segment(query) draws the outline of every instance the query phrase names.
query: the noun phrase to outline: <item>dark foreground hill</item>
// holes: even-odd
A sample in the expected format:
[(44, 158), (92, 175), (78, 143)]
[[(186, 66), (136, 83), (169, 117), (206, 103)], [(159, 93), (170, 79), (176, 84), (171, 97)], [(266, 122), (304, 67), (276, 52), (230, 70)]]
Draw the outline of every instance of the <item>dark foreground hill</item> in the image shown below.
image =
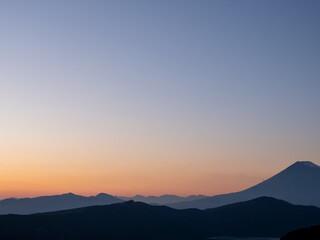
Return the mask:
[(267, 196), (286, 201), (293, 204), (302, 205), (311, 205), (320, 207), (320, 189), (318, 185), (320, 181), (320, 166), (317, 165), (311, 162), (306, 161), (304, 162), (297, 162), (290, 166), (284, 170), (263, 182), (240, 192), (218, 195), (201, 199), (170, 204), (168, 206), (179, 209), (194, 208), (204, 209), (217, 207), (242, 201), (245, 201), (263, 196)]
[(17, 239), (42, 239), (55, 240), (66, 239), (70, 240), (105, 239), (117, 240), (172, 239), (204, 239), (209, 237), (226, 235), (230, 236), (263, 237), (279, 237), (295, 229), (320, 224), (320, 209), (315, 207), (296, 206), (273, 198), (264, 197), (256, 199), (213, 209), (203, 210), (192, 209), (178, 210), (163, 206), (152, 206), (144, 203), (131, 201), (122, 203), (103, 206), (96, 206), (63, 211), (30, 215), (0, 215), (0, 239), (12, 240)]
[(315, 226), (308, 228), (304, 228), (296, 230), (287, 234), (283, 237), (282, 236), (281, 240), (319, 240), (320, 238), (320, 226)]
[(207, 220), (207, 224), (209, 221), (211, 225), (207, 229), (212, 236), (230, 236), (253, 237), (280, 237), (289, 232), (302, 227), (307, 227), (320, 224), (320, 208), (309, 206), (305, 206), (293, 205), (284, 201), (275, 199), (270, 197), (261, 197), (256, 199), (224, 206), (212, 209), (205, 210), (205, 212), (209, 212)]
[(101, 206), (96, 206), (76, 209), (42, 214), (28, 215), (8, 215), (0, 216), (0, 239), (13, 240), (29, 239), (36, 240), (59, 240), (63, 239), (74, 240), (93, 240), (108, 239), (112, 240), (139, 239), (201, 239), (199, 232), (194, 230), (193, 226), (188, 226), (191, 222), (190, 218), (195, 213), (186, 214), (186, 222), (183, 218), (185, 213), (189, 213), (189, 211), (180, 211), (166, 207), (156, 207), (138, 202), (129, 201), (123, 203)]
[(0, 201), (0, 214), (25, 214), (40, 213), (52, 211), (56, 211), (77, 208), (98, 205), (103, 205), (123, 202), (123, 200), (117, 198), (111, 195), (101, 193), (95, 196), (86, 197), (84, 196), (76, 195), (72, 193), (67, 193), (67, 194), (48, 196), (44, 196), (32, 198), (25, 198), (17, 199), (13, 198), (5, 199)]

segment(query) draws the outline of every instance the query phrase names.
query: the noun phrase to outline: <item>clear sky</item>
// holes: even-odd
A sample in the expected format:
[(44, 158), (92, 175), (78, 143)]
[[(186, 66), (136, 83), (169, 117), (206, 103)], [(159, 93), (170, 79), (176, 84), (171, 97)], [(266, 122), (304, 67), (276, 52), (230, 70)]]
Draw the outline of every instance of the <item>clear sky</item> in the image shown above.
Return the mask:
[(308, 160), (320, 165), (320, 1), (302, 0), (219, 1), (173, 0), (134, 1), (66, 0), (2, 0), (0, 4), (0, 198), (11, 196), (31, 196), (69, 192), (88, 195), (104, 192), (117, 195), (204, 194), (210, 195), (240, 190), (262, 181), (296, 161)]

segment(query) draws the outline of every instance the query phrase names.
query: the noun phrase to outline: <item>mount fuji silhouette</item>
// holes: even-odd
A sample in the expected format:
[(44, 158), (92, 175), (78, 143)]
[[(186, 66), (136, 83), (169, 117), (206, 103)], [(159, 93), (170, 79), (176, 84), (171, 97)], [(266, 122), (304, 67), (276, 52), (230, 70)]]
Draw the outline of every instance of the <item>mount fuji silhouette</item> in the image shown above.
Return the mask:
[(272, 197), (274, 198), (283, 200), (293, 204), (302, 205), (311, 205), (320, 207), (320, 189), (319, 185), (320, 181), (320, 166), (308, 161), (303, 161), (295, 163), (276, 175), (258, 184), (243, 191), (227, 194), (218, 195), (197, 200), (180, 202), (171, 204), (168, 205), (176, 209), (192, 208), (197, 208), (201, 209), (212, 208), (243, 201), (245, 201), (264, 196)]

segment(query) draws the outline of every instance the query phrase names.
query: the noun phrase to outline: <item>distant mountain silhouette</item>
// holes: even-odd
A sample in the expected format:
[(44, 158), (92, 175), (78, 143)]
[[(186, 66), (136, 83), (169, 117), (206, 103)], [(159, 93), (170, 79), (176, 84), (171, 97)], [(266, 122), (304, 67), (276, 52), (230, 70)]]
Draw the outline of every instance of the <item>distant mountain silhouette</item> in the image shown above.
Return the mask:
[(49, 196), (44, 196), (33, 198), (23, 198), (19, 199), (17, 198), (13, 198), (5, 199), (0, 201), (0, 214), (28, 214), (55, 211), (77, 208), (89, 206), (99, 205), (103, 205), (122, 202), (124, 201), (122, 200), (107, 194), (101, 193), (95, 196), (86, 197), (69, 193), (66, 194)]
[(241, 236), (252, 237), (256, 236), (271, 237), (278, 237), (297, 228), (320, 224), (320, 207), (296, 206), (282, 201), (267, 197), (263, 197), (249, 201), (233, 204), (213, 209), (202, 210), (192, 209), (178, 210), (163, 206), (152, 206), (144, 203), (131, 201), (103, 206), (96, 206), (55, 212), (29, 215), (0, 215), (0, 239), (12, 240), (21, 239), (31, 239), (36, 240), (41, 239), (58, 240), (62, 239), (75, 240), (99, 239), (122, 240), (129, 239), (133, 240), (158, 239), (174, 240), (183, 239), (203, 239), (216, 236)]
[(147, 196), (137, 195), (133, 197), (125, 197), (117, 196), (117, 197), (126, 201), (132, 200), (137, 201), (138, 201), (150, 204), (155, 204), (162, 205), (180, 202), (183, 201), (188, 201), (200, 199), (207, 197), (208, 196), (200, 195), (192, 195), (185, 197), (183, 197), (175, 195), (171, 195), (165, 194), (167, 195), (157, 196)]
[(282, 236), (281, 240), (319, 240), (320, 238), (320, 224), (319, 226), (315, 226), (308, 228), (304, 228), (296, 230), (287, 234), (283, 237)]
[(312, 162), (297, 162), (276, 175), (261, 183), (240, 192), (218, 195), (197, 200), (180, 202), (178, 203), (169, 204), (167, 205), (178, 209), (191, 208), (196, 208), (203, 209), (217, 207), (229, 204), (252, 199), (263, 196), (268, 196), (284, 200), (291, 203), (301, 205), (311, 205), (320, 207), (320, 189), (319, 185), (320, 181), (320, 167)]

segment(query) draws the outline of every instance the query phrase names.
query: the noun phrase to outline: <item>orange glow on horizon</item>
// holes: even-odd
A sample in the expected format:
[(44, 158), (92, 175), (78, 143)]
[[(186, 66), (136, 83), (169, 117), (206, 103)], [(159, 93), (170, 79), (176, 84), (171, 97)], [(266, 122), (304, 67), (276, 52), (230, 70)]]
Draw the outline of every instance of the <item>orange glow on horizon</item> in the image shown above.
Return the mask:
[[(33, 142), (26, 140), (20, 143), (8, 142), (3, 142), (3, 148), (0, 154), (0, 159), (6, 159), (0, 162), (0, 198), (13, 197), (33, 197), (43, 195), (53, 195), (71, 192), (88, 196), (97, 194), (101, 192), (118, 196), (174, 194), (184, 196), (195, 194), (211, 195), (240, 191), (276, 174), (273, 163), (267, 161), (271, 156), (263, 156), (264, 165), (252, 164), (259, 154), (254, 151), (249, 153), (242, 150), (240, 145), (238, 148), (233, 147), (233, 153), (229, 151), (229, 145), (225, 146), (217, 143), (215, 147), (197, 145), (186, 148), (178, 142), (174, 145), (173, 141), (168, 143), (158, 143), (153, 145), (146, 142), (136, 143), (135, 139), (119, 143), (96, 141), (89, 144), (82, 142), (64, 142), (60, 143), (58, 139), (43, 140), (43, 142), (39, 141)], [(284, 161), (277, 169), (281, 170), (288, 165)]]

